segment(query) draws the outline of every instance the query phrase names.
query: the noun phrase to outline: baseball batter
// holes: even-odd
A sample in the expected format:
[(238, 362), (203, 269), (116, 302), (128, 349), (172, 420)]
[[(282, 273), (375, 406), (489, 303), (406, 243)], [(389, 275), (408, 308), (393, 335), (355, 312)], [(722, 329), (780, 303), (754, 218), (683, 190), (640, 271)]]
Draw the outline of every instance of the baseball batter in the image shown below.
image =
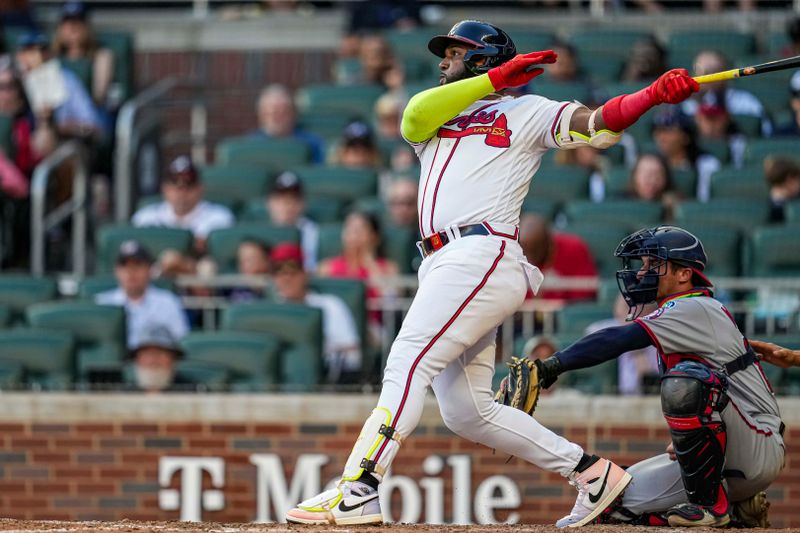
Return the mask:
[(661, 226), (634, 233), (622, 241), (614, 254), (623, 259), (623, 269), (617, 272), (620, 289), (632, 310), (631, 319), (642, 305), (657, 301), (659, 306), (655, 311), (628, 324), (595, 332), (541, 363), (540, 370), (546, 387), (563, 371), (591, 366), (618, 356), (627, 351), (653, 345), (658, 349), (662, 373), (661, 394), (662, 409), (672, 437), (669, 452), (633, 465), (627, 471), (634, 479), (610, 516), (622, 521), (651, 525), (726, 527), (734, 515), (741, 525), (766, 527), (766, 498), (761, 492), (777, 477), (784, 465), (783, 425), (772, 389), (748, 340), (743, 337), (729, 312), (712, 294), (708, 278), (703, 273), (707, 260), (702, 244), (692, 233), (673, 226)]
[(493, 402), (491, 383), (494, 372), (496, 328), (521, 305), (529, 288), (536, 292), (543, 278), (537, 267), (528, 264), (517, 241), (521, 205), (544, 153), (550, 149), (568, 149), (586, 145), (602, 149), (616, 144), (622, 131), (657, 103), (680, 103), (699, 88), (685, 70), (672, 70), (638, 93), (617, 96), (595, 111), (577, 103), (552, 101), (535, 95), (511, 97), (502, 90), (524, 85), (544, 71), (536, 65), (554, 63), (557, 56), (551, 50), (519, 55), (509, 35), (491, 24), (469, 20), (457, 23), (448, 34), (434, 37), (427, 46), (440, 60), (440, 86), (415, 95), (404, 110), (401, 127), (404, 138), (413, 146), (421, 162), (418, 204), (421, 254), (425, 257), (419, 270), (419, 288), (388, 357), (379, 404), (367, 419), (351, 453), (338, 486), (300, 504), (285, 515), (288, 522), (341, 525), (383, 522), (377, 488), (404, 440), (418, 424), (427, 388), (432, 385), (445, 423), (455, 434), (561, 474), (579, 490), (573, 511), (558, 522), (559, 526), (581, 526), (591, 521), (618, 497), (631, 480), (628, 474), (608, 460), (585, 454), (581, 447), (553, 433), (521, 411)]

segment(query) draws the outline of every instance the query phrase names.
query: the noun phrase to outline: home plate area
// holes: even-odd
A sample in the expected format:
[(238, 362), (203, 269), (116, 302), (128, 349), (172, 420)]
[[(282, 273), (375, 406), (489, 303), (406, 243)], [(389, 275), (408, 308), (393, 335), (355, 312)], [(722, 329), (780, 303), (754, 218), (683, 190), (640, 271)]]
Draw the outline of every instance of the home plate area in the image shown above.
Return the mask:
[[(179, 533), (195, 531), (205, 533), (286, 533), (307, 531), (312, 532), (350, 533), (388, 531), (393, 533), (416, 532), (448, 533), (455, 532), (480, 533), (548, 533), (562, 531), (551, 525), (500, 525), (486, 526), (466, 525), (462, 526), (452, 525), (390, 524), (379, 526), (361, 526), (353, 527), (242, 523), (244, 524), (225, 524), (210, 522), (149, 522), (124, 520), (111, 522), (94, 521), (84, 522), (62, 521), (35, 521), (0, 519), (0, 531), (9, 532), (32, 533), (36, 532), (49, 533), (61, 532), (102, 533), (108, 532), (121, 533)], [(614, 525), (594, 525), (581, 528), (581, 532), (590, 533), (636, 532), (659, 531), (652, 528)], [(674, 528), (669, 531), (692, 533), (719, 531), (712, 528)], [(786, 533), (800, 533), (799, 528), (759, 529), (759, 531), (780, 531)]]

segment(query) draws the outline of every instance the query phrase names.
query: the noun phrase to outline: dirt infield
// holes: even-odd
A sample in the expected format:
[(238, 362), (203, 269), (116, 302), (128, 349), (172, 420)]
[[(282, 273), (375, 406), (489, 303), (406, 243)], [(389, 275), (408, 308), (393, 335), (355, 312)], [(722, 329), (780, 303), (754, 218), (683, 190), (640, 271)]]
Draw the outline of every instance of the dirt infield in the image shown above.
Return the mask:
[[(381, 526), (338, 527), (318, 526), (304, 526), (280, 524), (225, 524), (209, 522), (198, 523), (186, 522), (141, 522), (124, 520), (111, 522), (28, 521), (7, 519), (0, 519), (0, 531), (9, 532), (32, 533), (36, 532), (51, 533), (59, 532), (68, 533), (76, 532), (87, 533), (182, 533), (194, 531), (205, 533), (302, 533), (306, 532), (369, 533), (385, 530), (394, 533), (416, 532), (437, 533), (465, 532), (472, 533), (553, 533), (562, 531), (550, 525), (505, 525), (487, 526), (419, 525), (397, 524)], [(613, 533), (621, 531), (628, 533), (660, 531), (652, 528), (609, 525), (584, 527), (581, 531), (587, 533)], [(708, 533), (720, 530), (710, 528), (675, 528), (668, 531), (691, 533)], [(759, 529), (755, 531), (779, 531), (785, 533), (800, 533), (800, 529)]]

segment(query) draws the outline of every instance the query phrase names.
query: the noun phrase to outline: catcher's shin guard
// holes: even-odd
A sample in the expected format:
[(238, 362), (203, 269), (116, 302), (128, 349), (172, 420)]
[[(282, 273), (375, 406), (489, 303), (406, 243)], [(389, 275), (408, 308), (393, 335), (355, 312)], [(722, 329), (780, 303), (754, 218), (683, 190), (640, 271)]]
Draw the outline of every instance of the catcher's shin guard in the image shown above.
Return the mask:
[(727, 494), (722, 482), (726, 448), (726, 428), (718, 413), (724, 408), (728, 400), (725, 392), (727, 379), (699, 363), (686, 361), (678, 364), (663, 375), (661, 383), (661, 396), (662, 410), (670, 429), (673, 445), (681, 470), (682, 478), (689, 503), (708, 509), (714, 515), (727, 515), (729, 508)]
[(365, 423), (346, 463), (342, 479), (346, 481), (354, 481), (367, 471), (380, 482), (398, 451), (403, 438), (390, 424), (392, 416), (386, 408), (375, 408)]

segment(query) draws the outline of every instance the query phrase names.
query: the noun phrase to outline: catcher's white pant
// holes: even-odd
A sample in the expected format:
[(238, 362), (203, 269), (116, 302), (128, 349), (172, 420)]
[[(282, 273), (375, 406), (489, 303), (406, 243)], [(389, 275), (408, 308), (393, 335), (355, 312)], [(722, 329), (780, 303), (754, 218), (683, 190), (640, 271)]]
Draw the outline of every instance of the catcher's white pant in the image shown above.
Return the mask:
[(419, 422), (427, 389), (432, 384), (445, 424), (456, 434), (504, 453), (519, 457), (545, 469), (566, 475), (574, 470), (583, 453), (581, 447), (557, 435), (521, 411), (494, 402), (491, 387), (494, 370), (496, 330), (504, 319), (515, 312), (524, 300), (528, 286), (524, 264), (528, 267), (520, 246), (515, 240), (492, 236), (468, 236), (451, 242), (424, 260), (419, 271), (419, 288), (388, 357), (378, 406), (392, 413), (392, 425), (402, 435), (410, 435)]

